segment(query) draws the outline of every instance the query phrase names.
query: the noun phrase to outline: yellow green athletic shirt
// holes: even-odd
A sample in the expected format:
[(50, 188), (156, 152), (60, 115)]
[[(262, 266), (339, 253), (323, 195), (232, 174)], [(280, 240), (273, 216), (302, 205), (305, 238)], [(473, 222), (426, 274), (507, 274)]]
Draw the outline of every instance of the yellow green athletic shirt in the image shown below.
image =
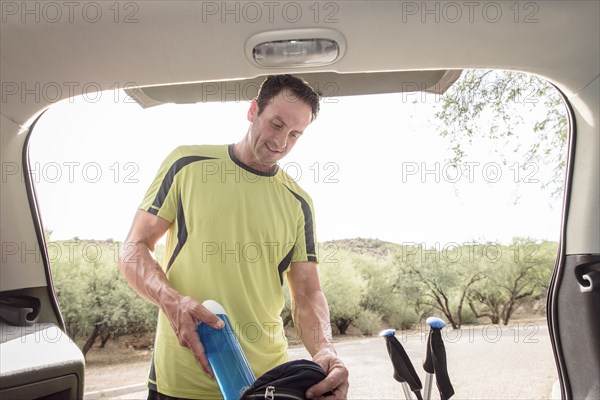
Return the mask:
[[(233, 154), (233, 145), (178, 146), (163, 162), (139, 208), (172, 222), (168, 233), (163, 266), (171, 286), (181, 294), (191, 296), (200, 302), (209, 299), (215, 300), (223, 306), (256, 377), (287, 360), (287, 345), (280, 316), (284, 303), (282, 288), (283, 275), (291, 262), (316, 261), (314, 214), (311, 199), (280, 167), (272, 174), (265, 174), (242, 163)], [(158, 321), (153, 360), (149, 377), (149, 387), (163, 394), (175, 397), (208, 399), (221, 398), (217, 384), (203, 372), (188, 349), (181, 347), (165, 315), (160, 311)]]

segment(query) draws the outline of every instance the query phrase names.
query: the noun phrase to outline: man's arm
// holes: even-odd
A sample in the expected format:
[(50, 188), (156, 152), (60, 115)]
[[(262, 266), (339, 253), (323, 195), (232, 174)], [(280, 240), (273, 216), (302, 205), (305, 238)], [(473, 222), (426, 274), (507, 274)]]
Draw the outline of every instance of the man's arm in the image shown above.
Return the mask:
[(119, 268), (131, 287), (142, 297), (158, 306), (166, 315), (179, 341), (180, 345), (191, 350), (195, 358), (206, 372), (212, 376), (212, 372), (197, 333), (197, 324), (203, 322), (216, 329), (220, 329), (225, 325), (216, 315), (210, 312), (190, 296), (183, 296), (170, 286), (168, 279), (160, 266), (154, 259), (151, 254), (157, 242), (169, 228), (171, 223), (164, 219), (142, 210), (138, 210), (119, 256)]
[(327, 374), (325, 379), (307, 390), (306, 397), (313, 398), (329, 391), (333, 391), (335, 399), (345, 399), (348, 391), (348, 371), (337, 355), (333, 345), (328, 304), (320, 285), (316, 262), (294, 262), (288, 273), (288, 281), (290, 289), (292, 305), (292, 316), (299, 335), (303, 343), (315, 362), (323, 367)]

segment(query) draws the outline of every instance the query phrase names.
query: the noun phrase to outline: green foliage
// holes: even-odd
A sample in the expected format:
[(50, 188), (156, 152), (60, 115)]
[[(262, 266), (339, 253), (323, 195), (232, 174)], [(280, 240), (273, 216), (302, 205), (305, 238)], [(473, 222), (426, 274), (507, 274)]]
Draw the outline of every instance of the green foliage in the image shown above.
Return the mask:
[(415, 310), (414, 302), (410, 300), (416, 296), (414, 292), (397, 284), (400, 279), (398, 275), (399, 271), (395, 268), (390, 258), (383, 260), (378, 260), (372, 257), (365, 255), (355, 255), (351, 258), (353, 263), (365, 281), (365, 288), (361, 303), (361, 306), (368, 311), (372, 311), (395, 328), (409, 328), (419, 320), (418, 312)]
[(319, 267), (321, 284), (329, 305), (331, 323), (339, 329), (340, 334), (345, 334), (349, 326), (358, 316), (361, 310), (361, 301), (364, 288), (364, 281), (356, 269), (352, 262), (352, 257), (350, 253), (341, 249), (336, 255), (321, 262)]
[(433, 249), (426, 249), (421, 246), (402, 246), (394, 258), (394, 262), (399, 273), (398, 287), (403, 288), (409, 293), (413, 293), (412, 301), (416, 309), (427, 308), (440, 311), (455, 330), (463, 324), (463, 309), (471, 286), (484, 278), (481, 269), (481, 260), (473, 258), (468, 255), (464, 255), (461, 248), (454, 249), (451, 253), (446, 249), (439, 250)]
[(517, 308), (529, 299), (537, 299), (545, 295), (553, 268), (558, 248), (555, 242), (537, 242), (529, 238), (515, 238), (510, 245), (501, 247), (501, 256), (495, 263), (487, 262), (484, 271), (486, 279), (474, 285), (469, 295), (470, 308), (477, 317), (488, 317), (492, 323), (497, 324), (501, 321), (506, 326)]
[(340, 249), (348, 251), (354, 254), (367, 256), (368, 258), (378, 260), (378, 261), (385, 260), (393, 253), (397, 245), (393, 243), (371, 238), (356, 238), (352, 239), (346, 239), (329, 241), (322, 244), (321, 248), (329, 254), (333, 254), (340, 250)]
[[(539, 242), (529, 239), (531, 243), (535, 243), (536, 245), (533, 249), (536, 253), (521, 253), (524, 262), (533, 262), (535, 265), (530, 276), (535, 280), (536, 286), (536, 290), (534, 291), (533, 298), (537, 300), (546, 297), (547, 292), (557, 258), (559, 247), (557, 242), (545, 241)], [(515, 241), (519, 241), (518, 237)], [(524, 243), (523, 239), (520, 243)]]
[[(492, 323), (507, 323), (519, 307), (528, 301), (541, 299), (545, 295), (554, 265), (558, 245), (554, 242), (536, 242), (528, 238), (515, 238), (511, 244), (484, 243), (434, 249), (425, 249), (417, 245), (395, 245), (386, 243), (386, 247), (397, 252), (393, 257), (381, 258), (381, 252), (376, 250), (373, 257), (363, 250), (368, 247), (380, 249), (371, 239), (365, 247), (356, 238), (350, 242), (339, 241), (340, 246), (326, 264), (322, 263), (320, 269), (324, 290), (330, 304), (331, 322), (344, 332), (350, 324), (363, 330), (365, 315), (376, 316), (393, 328), (408, 329), (429, 315), (439, 315), (455, 328), (465, 324), (477, 322), (477, 318), (489, 317)], [(353, 252), (353, 246), (358, 246), (359, 252)]]
[(418, 323), (421, 318), (419, 313), (409, 304), (400, 304), (393, 314), (386, 318), (389, 326), (398, 329), (412, 329), (414, 325)]
[[(515, 238), (510, 245), (493, 245), (494, 251), (467, 251), (463, 248), (461, 254), (453, 251), (424, 249), (416, 247), (395, 245), (397, 253), (394, 257), (383, 258), (376, 243), (369, 242), (369, 247), (376, 249), (376, 258), (367, 252), (355, 253), (349, 248), (327, 249), (319, 266), (321, 283), (329, 304), (332, 324), (344, 335), (351, 324), (367, 335), (375, 333), (383, 320), (393, 328), (408, 329), (427, 315), (440, 314), (450, 323), (458, 327), (462, 324), (474, 322), (477, 317), (488, 317), (495, 323), (507, 323), (517, 308), (529, 299), (540, 299), (545, 295), (554, 265), (558, 244), (554, 242), (537, 242), (527, 238)], [(69, 335), (77, 341), (86, 340), (83, 349), (86, 353), (99, 337), (103, 342), (119, 335), (151, 331), (155, 328), (157, 309), (137, 296), (121, 276), (116, 262), (121, 243), (109, 241), (96, 242), (79, 240), (48, 242), (48, 252), (51, 263), (54, 284)], [(289, 292), (284, 280), (284, 289), (286, 304), (282, 316), (285, 323), (291, 322), (291, 314)], [(395, 246), (386, 242), (385, 247), (391, 251)], [(164, 249), (157, 247), (157, 259)]]
[(104, 344), (108, 338), (125, 334), (146, 332), (155, 329), (157, 308), (143, 300), (128, 286), (118, 270), (118, 261), (119, 243), (113, 242), (79, 241), (72, 240), (48, 243), (48, 249), (55, 288), (62, 314), (65, 320), (69, 336), (75, 340), (86, 339), (82, 351), (86, 354), (99, 336)]
[(284, 296), (285, 303), (281, 315), (284, 327), (289, 325), (293, 320), (291, 306), (291, 300), (288, 283), (287, 284), (287, 279), (284, 279), (283, 287), (282, 288)]
[(44, 235), (46, 243), (48, 243), (50, 241), (53, 231), (49, 229), (45, 228), (44, 229)]
[(530, 300), (542, 298), (548, 286), (557, 253), (557, 242), (537, 242), (528, 238), (515, 238), (511, 244), (503, 245), (495, 243), (475, 244), (454, 249), (424, 249), (418, 246), (403, 246), (393, 260), (399, 275), (396, 287), (399, 292), (406, 293), (405, 300), (415, 305), (414, 311), (423, 310), (427, 314), (441, 313), (454, 328), (458, 328), (465, 323), (472, 323), (477, 318), (488, 317), (493, 324), (503, 323), (507, 324), (514, 313), (521, 305)]
[(381, 316), (377, 313), (373, 311), (363, 309), (359, 314), (357, 318), (352, 322), (353, 326), (360, 330), (362, 334), (370, 336), (379, 331), (379, 323), (381, 320)]
[[(463, 250), (462, 254), (443, 251), (424, 252), (421, 248), (396, 245), (396, 258), (381, 259), (337, 248), (332, 252), (330, 248), (319, 267), (322, 286), (330, 306), (331, 322), (343, 335), (351, 324), (366, 334), (372, 334), (382, 319), (395, 328), (407, 329), (427, 315), (441, 312), (448, 321), (457, 325), (474, 322), (476, 317), (488, 317), (495, 323), (507, 323), (517, 308), (529, 299), (540, 299), (545, 295), (554, 265), (558, 244), (554, 242), (537, 242), (527, 238), (515, 238), (512, 244), (499, 247), (501, 257), (496, 260), (494, 253)], [(48, 251), (53, 273), (53, 279), (62, 313), (66, 322), (69, 334), (74, 340), (87, 339), (83, 349), (87, 352), (97, 338), (106, 339), (124, 334), (152, 331), (155, 326), (157, 309), (137, 296), (120, 275), (116, 264), (120, 243), (108, 241), (101, 242), (68, 240), (48, 243)], [(286, 303), (282, 316), (285, 323), (291, 322), (290, 300), (286, 282), (283, 283)], [(163, 249), (157, 247), (158, 259)]]
[(467, 325), (471, 324), (475, 324), (477, 321), (477, 317), (475, 313), (472, 310), (468, 309), (463, 309), (462, 314), (462, 323)]
[[(479, 70), (466, 70), (442, 97), (441, 109), (435, 115), (441, 125), (441, 136), (447, 138), (452, 152), (451, 161), (459, 167), (474, 151), (470, 148), (480, 139), (485, 139), (486, 144), (493, 147), (505, 163), (518, 161), (521, 166), (534, 163), (538, 166), (549, 166), (550, 171), (542, 179), (542, 184), (550, 188), (553, 196), (558, 196), (562, 193), (563, 179), (566, 162), (565, 154), (567, 141), (568, 125), (566, 109), (558, 92), (551, 84), (536, 76), (518, 72)], [(516, 137), (524, 126), (530, 134)], [(526, 121), (522, 116), (527, 116), (527, 120), (535, 119), (531, 125), (525, 125)]]

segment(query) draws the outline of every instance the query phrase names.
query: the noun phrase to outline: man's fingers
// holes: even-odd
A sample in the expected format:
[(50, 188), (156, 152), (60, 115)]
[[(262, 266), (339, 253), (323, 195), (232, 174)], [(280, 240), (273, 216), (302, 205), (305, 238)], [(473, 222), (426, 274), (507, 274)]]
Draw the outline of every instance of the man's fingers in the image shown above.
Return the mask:
[(349, 386), (348, 379), (349, 374), (347, 369), (334, 353), (325, 352), (315, 355), (314, 361), (321, 365), (327, 373), (326, 378), (309, 388), (306, 392), (306, 397), (310, 399), (326, 394), (325, 399), (346, 399)]
[(222, 320), (216, 315), (200, 304), (196, 303), (196, 305), (191, 311), (195, 319), (200, 323), (204, 323), (211, 327), (215, 329), (222, 329), (225, 325), (224, 321)]
[(214, 375), (207, 359), (204, 348), (198, 336), (195, 332), (191, 335), (184, 337), (185, 344), (190, 350), (193, 354), (196, 361), (200, 364), (202, 368), (209, 376), (214, 377)]
[(196, 361), (199, 363), (205, 373), (206, 373), (212, 378), (214, 378), (214, 374), (210, 366), (207, 358), (204, 352), (202, 352), (199, 356), (195, 357)]
[(215, 377), (211, 369), (198, 333), (198, 325), (203, 323), (214, 329), (222, 329), (225, 325), (224, 321), (220, 319), (217, 315), (211, 312), (190, 296), (184, 296), (178, 302), (175, 308), (172, 308), (169, 320), (181, 346), (188, 348), (202, 368), (210, 377)]
[(345, 399), (347, 394), (348, 386), (347, 378), (348, 378), (347, 370), (343, 368), (336, 368), (329, 373), (326, 378), (309, 388), (305, 394), (308, 399), (320, 396), (329, 392), (333, 392), (334, 396), (332, 397), (327, 396), (326, 398)]
[(306, 393), (306, 398), (311, 399), (320, 396), (326, 393), (334, 391), (334, 395), (335, 393), (334, 389), (338, 388), (343, 382), (343, 379), (336, 379), (334, 375), (336, 374), (330, 374), (324, 379), (318, 383), (309, 388)]
[(224, 321), (222, 320), (216, 315), (207, 310), (206, 310), (209, 315), (202, 320), (202, 323), (205, 323), (211, 327), (215, 329), (222, 329), (225, 325)]

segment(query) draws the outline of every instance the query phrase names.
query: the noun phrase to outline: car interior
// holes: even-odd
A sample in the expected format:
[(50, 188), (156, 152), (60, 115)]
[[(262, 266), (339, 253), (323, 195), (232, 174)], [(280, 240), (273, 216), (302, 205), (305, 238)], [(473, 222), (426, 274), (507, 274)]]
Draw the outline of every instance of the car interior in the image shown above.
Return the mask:
[(0, 399), (80, 399), (85, 391), (85, 361), (78, 347), (64, 334), (65, 326), (53, 286), (44, 227), (34, 183), (28, 171), (30, 141), (44, 112), (60, 101), (97, 92), (121, 89), (144, 109), (161, 105), (251, 100), (266, 75), (281, 73), (301, 74), (322, 96), (350, 96), (408, 92), (445, 93), (466, 69), (490, 69), (525, 72), (546, 80), (560, 92), (568, 111), (569, 132), (559, 249), (547, 296), (547, 317), (562, 399), (600, 399), (600, 76), (600, 1), (445, 2), (397, 1), (233, 2), (191, 1), (43, 2), (1, 1), (0, 70), (2, 97), (0, 116), (2, 179), (1, 201), (0, 332)]

